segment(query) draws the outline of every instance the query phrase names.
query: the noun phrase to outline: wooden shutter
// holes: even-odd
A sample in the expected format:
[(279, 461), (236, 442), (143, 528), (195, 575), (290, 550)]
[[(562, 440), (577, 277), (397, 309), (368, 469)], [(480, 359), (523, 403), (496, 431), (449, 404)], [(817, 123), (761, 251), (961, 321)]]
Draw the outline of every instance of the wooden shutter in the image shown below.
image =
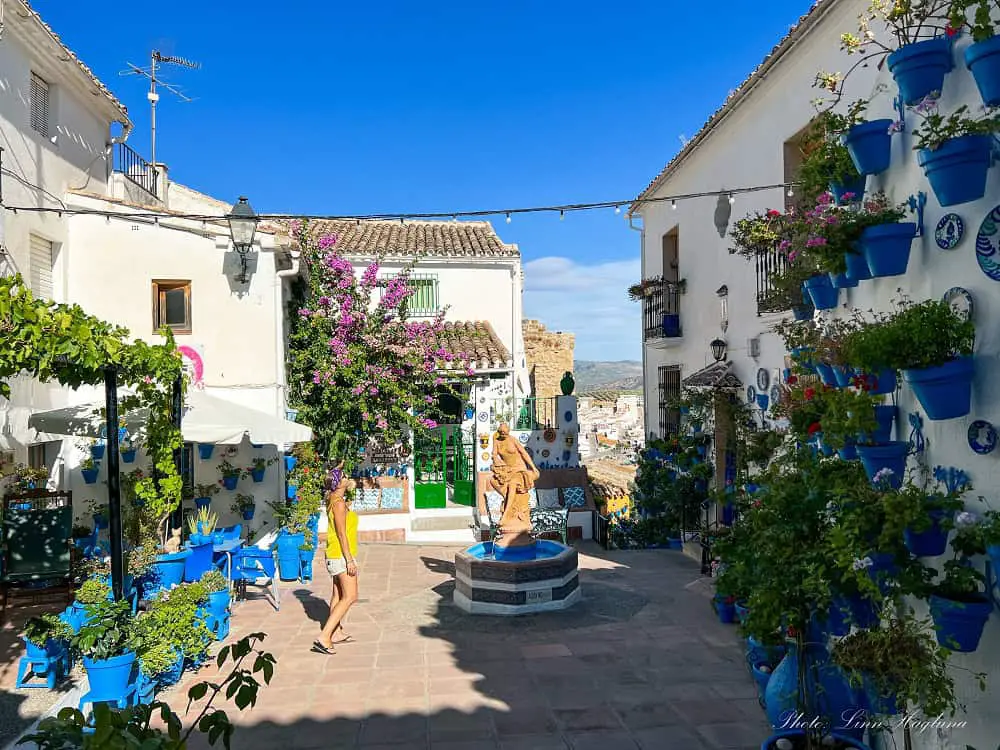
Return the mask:
[(681, 393), (681, 371), (679, 365), (667, 365), (658, 367), (660, 427), (660, 437), (665, 438), (669, 436), (678, 434), (680, 429), (680, 413), (677, 406), (670, 406), (678, 401)]
[(29, 260), (30, 280), (30, 287), (35, 296), (48, 299), (53, 299), (53, 246), (51, 242), (35, 235), (30, 235), (30, 256)]
[(48, 137), (49, 133), (49, 84), (36, 74), (32, 73), (31, 77), (29, 94), (30, 114), (30, 126), (37, 132), (43, 136)]

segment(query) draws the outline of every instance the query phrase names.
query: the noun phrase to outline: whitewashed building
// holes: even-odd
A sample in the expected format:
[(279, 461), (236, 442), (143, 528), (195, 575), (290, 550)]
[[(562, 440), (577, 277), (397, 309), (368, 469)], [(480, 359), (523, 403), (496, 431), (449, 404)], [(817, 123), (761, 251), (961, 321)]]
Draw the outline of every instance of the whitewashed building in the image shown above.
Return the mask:
[[(785, 197), (782, 189), (735, 196), (732, 204), (724, 197), (670, 201), (669, 196), (780, 183), (791, 177), (795, 164), (795, 140), (813, 116), (814, 77), (817, 70), (844, 71), (854, 62), (840, 51), (840, 33), (856, 30), (856, 16), (868, 7), (868, 0), (822, 0), (813, 7), (640, 195), (642, 199), (666, 197), (664, 202), (633, 204), (633, 214), (642, 220), (642, 275), (683, 282), (684, 292), (672, 298), (665, 290), (645, 301), (643, 330), (647, 432), (661, 437), (677, 429), (680, 417), (665, 405), (692, 374), (701, 382), (724, 378), (742, 391), (779, 381), (786, 366), (784, 344), (772, 331), (773, 324), (791, 314), (759, 312), (757, 300), (767, 283), (767, 268), (731, 254), (725, 226), (750, 213), (780, 207)], [(841, 293), (838, 308), (820, 315), (847, 316), (852, 308), (888, 311), (898, 288), (915, 301), (940, 298), (957, 286), (972, 295), (976, 333), (976, 371), (970, 415), (945, 421), (923, 420), (928, 466), (957, 467), (967, 472), (976, 490), (965, 501), (970, 510), (983, 510), (975, 495), (982, 495), (993, 509), (1000, 507), (1000, 471), (994, 455), (978, 455), (970, 448), (968, 430), (973, 420), (1000, 421), (1000, 393), (991, 374), (999, 355), (998, 290), (988, 262), (978, 263), (976, 236), (982, 222), (1000, 201), (1000, 180), (995, 166), (990, 172), (986, 195), (980, 200), (947, 208), (940, 207), (915, 156), (910, 131), (919, 121), (907, 112), (904, 132), (893, 136), (891, 168), (867, 180), (867, 192), (884, 190), (894, 204), (926, 195), (921, 235), (914, 240), (906, 275), (865, 281)], [(1000, 721), (990, 708), (1000, 674), (1000, 618), (994, 610), (976, 652), (951, 654), (958, 699), (967, 710), (954, 718), (958, 725), (912, 732), (913, 747), (921, 749), (994, 747), (1000, 732)], [(844, 102), (875, 95), (866, 117), (899, 119), (893, 101), (897, 88), (888, 70), (873, 67), (857, 69), (849, 80)], [(941, 112), (949, 113), (962, 103), (977, 111), (983, 103), (962, 57), (969, 38), (959, 38), (953, 51), (954, 66), (944, 85)], [(908, 386), (897, 393), (896, 440), (907, 440), (911, 430), (909, 416), (924, 413)], [(954, 212), (964, 220), (964, 237), (953, 250), (944, 250), (935, 242), (935, 228), (945, 215)], [(719, 337), (726, 342), (726, 360), (716, 365), (708, 343)], [(679, 326), (665, 335), (661, 317), (666, 312), (678, 315)], [(972, 673), (987, 672), (988, 692), (980, 692)], [(882, 747), (903, 746), (900, 730)]]

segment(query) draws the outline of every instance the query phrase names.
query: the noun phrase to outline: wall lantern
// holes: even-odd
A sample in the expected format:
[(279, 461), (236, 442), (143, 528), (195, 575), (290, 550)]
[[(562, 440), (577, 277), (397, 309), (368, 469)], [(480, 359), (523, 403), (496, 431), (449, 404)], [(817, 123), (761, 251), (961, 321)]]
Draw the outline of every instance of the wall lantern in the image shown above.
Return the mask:
[(241, 271), (237, 278), (238, 282), (244, 284), (248, 282), (247, 275), (248, 256), (253, 250), (253, 243), (257, 225), (259, 220), (249, 203), (246, 197), (241, 196), (238, 201), (232, 208), (227, 218), (230, 226), (231, 239), (235, 250), (240, 257)]
[(714, 215), (714, 224), (721, 238), (725, 238), (732, 211), (732, 204), (729, 198), (720, 192), (718, 199)]
[(727, 346), (724, 340), (717, 338), (710, 342), (710, 346), (712, 354), (717, 363), (725, 359)]

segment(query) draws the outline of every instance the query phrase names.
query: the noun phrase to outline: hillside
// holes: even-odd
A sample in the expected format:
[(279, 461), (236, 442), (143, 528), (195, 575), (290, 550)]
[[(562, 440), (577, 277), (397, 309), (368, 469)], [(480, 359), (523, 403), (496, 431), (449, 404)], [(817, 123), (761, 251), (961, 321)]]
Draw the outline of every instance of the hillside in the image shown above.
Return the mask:
[(637, 391), (642, 388), (642, 362), (629, 360), (617, 361), (598, 361), (576, 360), (574, 364), (574, 376), (576, 383), (576, 392), (580, 394), (595, 390)]

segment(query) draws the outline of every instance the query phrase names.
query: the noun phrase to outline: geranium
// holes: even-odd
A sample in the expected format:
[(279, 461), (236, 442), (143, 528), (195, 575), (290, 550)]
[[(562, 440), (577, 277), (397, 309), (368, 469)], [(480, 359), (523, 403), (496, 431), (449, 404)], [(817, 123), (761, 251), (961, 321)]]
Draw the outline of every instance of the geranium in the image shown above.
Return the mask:
[(819, 422), (815, 422), (810, 424), (808, 428), (808, 434), (813, 435), (821, 431), (822, 427)]

